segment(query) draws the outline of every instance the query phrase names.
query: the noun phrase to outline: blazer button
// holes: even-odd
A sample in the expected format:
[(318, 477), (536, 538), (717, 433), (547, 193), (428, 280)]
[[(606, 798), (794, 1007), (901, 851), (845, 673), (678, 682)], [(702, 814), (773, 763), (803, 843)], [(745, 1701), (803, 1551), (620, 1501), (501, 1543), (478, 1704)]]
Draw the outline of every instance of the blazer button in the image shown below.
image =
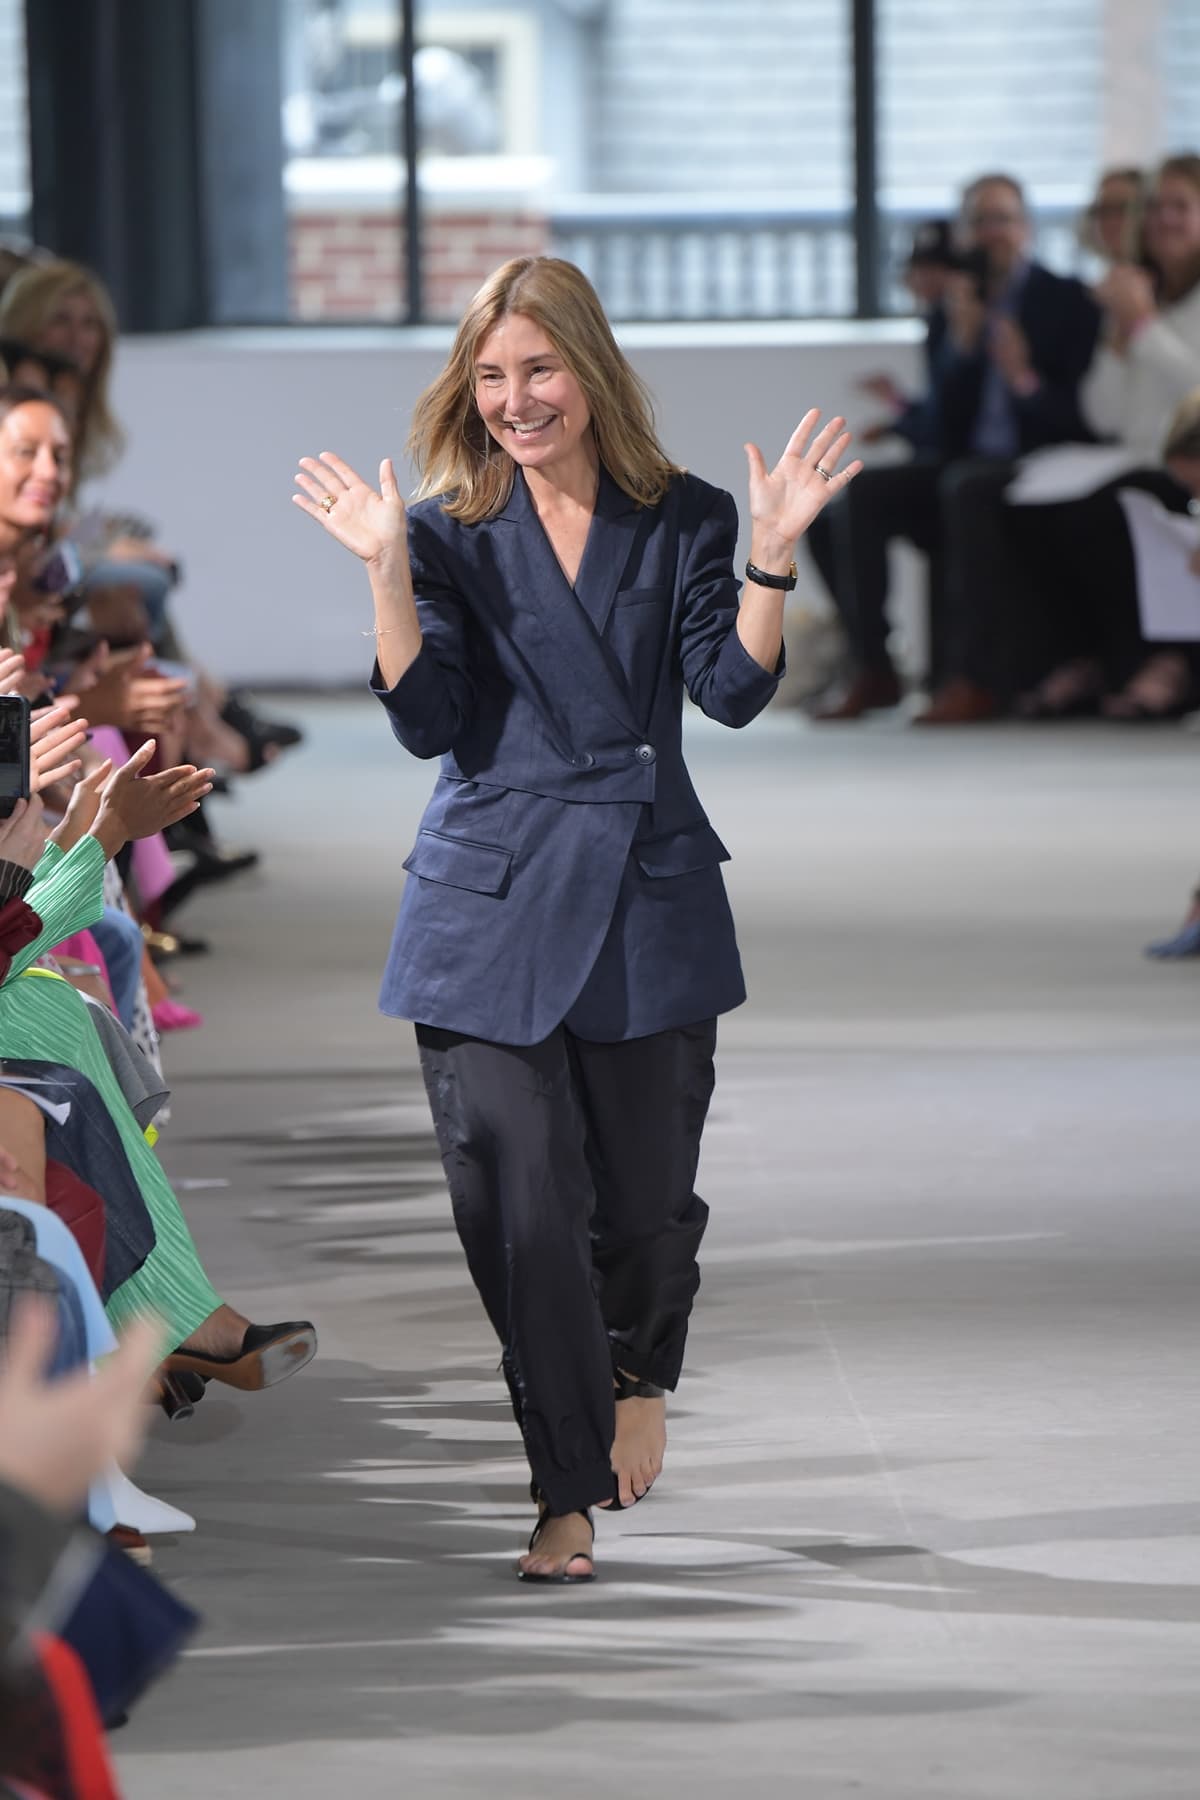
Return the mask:
[(594, 767), (596, 759), (594, 755), (588, 752), (584, 752), (577, 755), (573, 758), (573, 765), (580, 768), (589, 768)]
[(653, 746), (647, 743), (642, 743), (635, 748), (634, 754), (637, 760), (646, 764), (653, 763), (656, 759), (656, 752)]

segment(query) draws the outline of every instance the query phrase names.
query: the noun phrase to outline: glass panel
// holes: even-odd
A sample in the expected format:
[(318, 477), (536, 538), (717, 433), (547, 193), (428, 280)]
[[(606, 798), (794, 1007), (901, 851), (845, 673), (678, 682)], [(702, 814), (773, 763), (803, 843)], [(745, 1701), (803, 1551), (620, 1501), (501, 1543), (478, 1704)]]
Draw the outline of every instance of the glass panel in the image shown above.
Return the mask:
[(418, 14), (418, 118), (421, 126), (425, 310), (431, 318), (454, 319), (484, 277), (509, 255), (548, 251), (576, 260), (593, 277), (614, 319), (706, 319), (850, 313), (854, 305), (849, 8), (845, 0), (785, 0), (736, 10), (722, 0), (539, 0), (527, 4), (423, 0)]
[(955, 0), (878, 0), (879, 195), (884, 247), (884, 279), (892, 305), (906, 311), (910, 303), (893, 281), (916, 220), (955, 213), (961, 186), (975, 174), (1000, 170), (1018, 177), (1027, 188), (1039, 221), (1039, 254), (1054, 266), (1070, 268), (1077, 259), (1075, 217), (1090, 191), (1101, 158), (1104, 78), (1104, 7), (1096, 0), (1011, 0), (1002, 8), (968, 9)]
[(282, 0), (284, 178), (288, 220), (290, 316), (298, 321), (395, 321), (405, 317), (404, 248), (404, 85), (401, 73), (401, 13), (397, 0)]
[(0, 0), (0, 237), (23, 241), (28, 235), (31, 198), (30, 189), (24, 11), (23, 0)]

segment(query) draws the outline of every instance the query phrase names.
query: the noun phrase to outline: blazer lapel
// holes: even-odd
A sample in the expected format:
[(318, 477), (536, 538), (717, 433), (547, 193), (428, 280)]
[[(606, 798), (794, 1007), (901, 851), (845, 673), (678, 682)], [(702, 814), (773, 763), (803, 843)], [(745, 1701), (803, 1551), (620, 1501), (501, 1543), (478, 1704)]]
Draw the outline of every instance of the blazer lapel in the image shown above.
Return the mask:
[(588, 671), (588, 687), (605, 709), (634, 734), (640, 734), (620, 665), (605, 646), (597, 620), (606, 621), (639, 524), (637, 510), (602, 472), (595, 511), (574, 591), (568, 582), (536, 513), (519, 469), (507, 504), (492, 522), (497, 529), (497, 550), (516, 579), (516, 590), (523, 604), (535, 610), (571, 670)]
[(602, 639), (606, 631), (614, 600), (640, 531), (649, 528), (650, 510), (638, 507), (601, 468), (595, 511), (575, 584), (576, 596)]

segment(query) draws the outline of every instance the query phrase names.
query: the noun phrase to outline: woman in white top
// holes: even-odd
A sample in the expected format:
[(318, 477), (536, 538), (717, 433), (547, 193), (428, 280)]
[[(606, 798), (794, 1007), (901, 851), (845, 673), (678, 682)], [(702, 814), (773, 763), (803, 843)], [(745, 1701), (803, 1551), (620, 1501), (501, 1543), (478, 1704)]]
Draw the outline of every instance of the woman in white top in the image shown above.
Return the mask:
[(1131, 545), (1117, 494), (1122, 487), (1142, 487), (1174, 512), (1186, 509), (1188, 495), (1163, 467), (1162, 448), (1174, 411), (1190, 390), (1200, 384), (1200, 154), (1170, 157), (1157, 171), (1145, 212), (1144, 262), (1116, 262), (1096, 291), (1107, 313), (1105, 335), (1081, 390), (1082, 411), (1101, 443), (1054, 448), (1029, 461), (1008, 494), (1022, 508), (1021, 529), (1047, 582), (1046, 602), (1059, 666), (1019, 708), (1029, 716), (1054, 717), (1101, 708), (1108, 717), (1151, 720), (1176, 716), (1196, 699), (1193, 662), (1180, 648), (1148, 646), (1141, 633)]

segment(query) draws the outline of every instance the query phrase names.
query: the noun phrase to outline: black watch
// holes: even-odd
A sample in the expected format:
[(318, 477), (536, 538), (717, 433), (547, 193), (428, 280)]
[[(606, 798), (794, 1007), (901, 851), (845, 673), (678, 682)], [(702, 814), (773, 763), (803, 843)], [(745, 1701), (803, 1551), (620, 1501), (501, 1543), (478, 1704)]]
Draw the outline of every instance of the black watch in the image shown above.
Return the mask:
[(797, 587), (798, 575), (797, 563), (793, 560), (787, 575), (772, 575), (761, 570), (748, 560), (745, 569), (745, 579), (756, 585), (777, 590), (790, 591)]

